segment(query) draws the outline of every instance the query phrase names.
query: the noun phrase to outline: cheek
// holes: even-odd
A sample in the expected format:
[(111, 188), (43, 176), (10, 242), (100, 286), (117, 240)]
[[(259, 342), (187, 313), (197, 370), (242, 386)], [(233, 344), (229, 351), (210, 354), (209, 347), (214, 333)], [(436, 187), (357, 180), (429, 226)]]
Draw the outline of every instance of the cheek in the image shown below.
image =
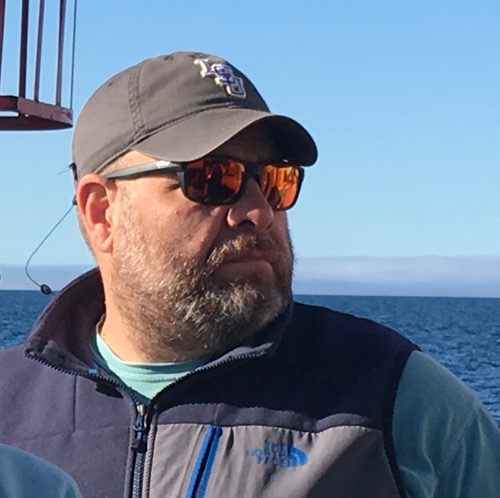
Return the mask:
[(286, 213), (282, 211), (277, 211), (279, 212), (275, 212), (275, 216), (272, 230), (275, 237), (280, 243), (283, 246), (288, 247), (290, 244), (290, 238), (289, 234), (287, 217)]
[(187, 255), (203, 254), (207, 255), (212, 249), (223, 228), (223, 217), (217, 208), (209, 208), (195, 205), (185, 209), (180, 209), (176, 210), (170, 214), (167, 224), (168, 233), (172, 235), (172, 241), (175, 241), (177, 248), (177, 253), (183, 253)]

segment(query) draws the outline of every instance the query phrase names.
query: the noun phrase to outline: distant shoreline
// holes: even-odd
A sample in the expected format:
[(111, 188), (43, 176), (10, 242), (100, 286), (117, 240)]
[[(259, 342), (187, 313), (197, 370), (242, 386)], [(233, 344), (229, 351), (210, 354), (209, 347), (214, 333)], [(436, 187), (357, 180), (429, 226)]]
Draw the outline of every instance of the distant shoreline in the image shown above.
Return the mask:
[[(465, 297), (500, 298), (500, 257), (449, 257), (431, 256), (409, 257), (357, 257), (343, 257), (299, 258), (294, 271), (293, 292), (298, 295), (384, 296), (437, 297)], [(54, 290), (59, 290), (74, 278), (92, 268), (92, 264), (84, 265), (34, 265), (30, 267), (30, 273), (37, 282), (47, 284)], [(36, 286), (25, 276), (24, 266), (0, 264), (0, 290), (37, 290)]]

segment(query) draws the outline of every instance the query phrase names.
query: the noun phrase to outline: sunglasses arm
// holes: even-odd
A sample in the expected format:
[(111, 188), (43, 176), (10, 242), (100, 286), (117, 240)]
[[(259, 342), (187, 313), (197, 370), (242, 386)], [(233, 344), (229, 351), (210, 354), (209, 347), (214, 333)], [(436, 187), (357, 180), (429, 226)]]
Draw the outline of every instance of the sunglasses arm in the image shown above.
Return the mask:
[(169, 161), (161, 160), (157, 161), (133, 166), (117, 170), (103, 176), (108, 179), (131, 178), (148, 174), (153, 174), (163, 172), (177, 172), (182, 171), (181, 164)]

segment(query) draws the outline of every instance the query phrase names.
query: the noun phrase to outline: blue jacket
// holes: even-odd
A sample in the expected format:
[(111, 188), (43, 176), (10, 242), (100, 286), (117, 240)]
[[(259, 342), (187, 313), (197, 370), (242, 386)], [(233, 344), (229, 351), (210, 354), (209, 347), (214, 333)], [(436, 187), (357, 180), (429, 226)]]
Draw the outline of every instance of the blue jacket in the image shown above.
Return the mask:
[(162, 390), (148, 406), (138, 403), (133, 392), (99, 372), (93, 364), (88, 342), (104, 309), (102, 288), (97, 273), (92, 271), (73, 282), (52, 301), (37, 322), (25, 346), (0, 352), (0, 404), (4, 407), (0, 427), (0, 441), (28, 450), (57, 464), (75, 478), (85, 498), (135, 496), (180, 497), (286, 497), (404, 497), (403, 487), (395, 460), (391, 429), (394, 401), (402, 371), (415, 346), (394, 331), (370, 321), (326, 309), (295, 303), (251, 343), (240, 346)]

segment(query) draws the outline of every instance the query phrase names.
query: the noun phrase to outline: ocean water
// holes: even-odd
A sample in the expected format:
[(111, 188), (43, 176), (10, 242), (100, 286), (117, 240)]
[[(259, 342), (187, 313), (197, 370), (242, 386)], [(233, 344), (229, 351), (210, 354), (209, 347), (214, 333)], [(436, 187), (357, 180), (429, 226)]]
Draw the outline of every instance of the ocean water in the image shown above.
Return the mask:
[[(453, 298), (330, 296), (325, 295), (311, 296), (300, 295), (295, 297), (298, 301), (319, 305), (369, 318), (396, 329), (434, 357), (475, 390), (492, 415), (500, 422), (500, 299), (490, 298)], [(51, 296), (45, 296), (37, 291), (0, 291), (0, 348), (18, 344), (23, 342), (37, 316), (49, 301)]]

